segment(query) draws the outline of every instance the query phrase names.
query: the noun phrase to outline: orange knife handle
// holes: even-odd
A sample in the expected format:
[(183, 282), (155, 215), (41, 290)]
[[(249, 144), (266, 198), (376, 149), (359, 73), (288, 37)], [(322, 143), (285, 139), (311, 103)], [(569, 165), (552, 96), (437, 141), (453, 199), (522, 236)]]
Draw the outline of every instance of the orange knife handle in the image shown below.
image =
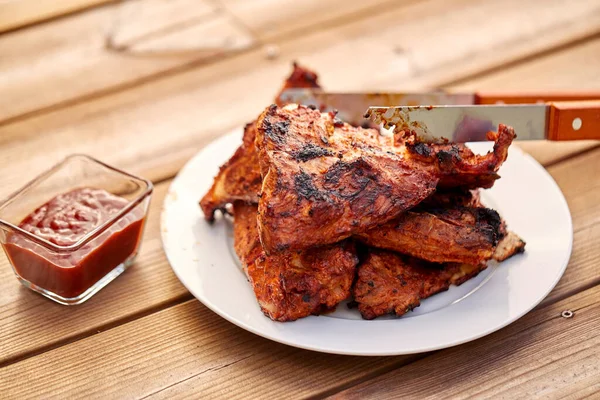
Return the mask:
[(600, 100), (592, 100), (590, 101), (574, 101), (549, 103), (548, 135), (547, 139), (556, 141), (571, 140), (600, 139)]
[(513, 93), (476, 92), (475, 95), (475, 104), (520, 104), (543, 103), (558, 101), (596, 100), (600, 100), (600, 92), (579, 92), (565, 93), (536, 93), (534, 92), (517, 94)]

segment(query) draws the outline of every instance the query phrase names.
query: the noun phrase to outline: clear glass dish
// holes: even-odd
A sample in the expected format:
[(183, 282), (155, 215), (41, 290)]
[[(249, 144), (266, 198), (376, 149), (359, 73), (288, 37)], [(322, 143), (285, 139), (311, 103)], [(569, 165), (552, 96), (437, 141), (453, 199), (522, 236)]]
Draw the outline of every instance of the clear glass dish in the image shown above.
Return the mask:
[[(36, 178), (0, 204), (0, 242), (19, 281), (27, 287), (61, 304), (70, 305), (81, 304), (117, 277), (132, 264), (139, 250), (153, 187), (151, 182), (111, 167), (87, 155), (72, 155)], [(60, 245), (19, 227), (20, 223), (34, 211), (59, 195), (83, 188), (101, 189), (125, 199), (106, 221), (102, 221), (75, 242), (68, 245)]]

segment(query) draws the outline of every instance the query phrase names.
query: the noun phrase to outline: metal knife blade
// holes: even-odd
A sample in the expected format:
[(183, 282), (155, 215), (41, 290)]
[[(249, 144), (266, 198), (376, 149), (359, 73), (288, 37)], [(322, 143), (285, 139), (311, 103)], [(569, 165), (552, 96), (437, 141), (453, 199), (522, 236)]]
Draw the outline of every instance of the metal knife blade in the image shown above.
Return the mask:
[(548, 127), (547, 118), (549, 107), (543, 104), (537, 105), (509, 105), (421, 106), (369, 107), (365, 115), (378, 124), (383, 123), (384, 127), (390, 129), (393, 125), (396, 132), (406, 128), (415, 132), (421, 141), (434, 142), (441, 142), (447, 140), (451, 142), (460, 143), (476, 141), (486, 141), (488, 131), (496, 131), (500, 123), (513, 127), (519, 140), (545, 140)]
[(467, 94), (439, 92), (407, 93), (339, 93), (325, 92), (313, 89), (287, 89), (280, 95), (280, 100), (286, 103), (292, 103), (316, 106), (322, 111), (338, 110), (340, 119), (355, 125), (362, 125), (367, 122), (364, 118), (364, 111), (370, 106), (386, 106), (432, 104), (474, 104), (475, 97), (473, 93)]

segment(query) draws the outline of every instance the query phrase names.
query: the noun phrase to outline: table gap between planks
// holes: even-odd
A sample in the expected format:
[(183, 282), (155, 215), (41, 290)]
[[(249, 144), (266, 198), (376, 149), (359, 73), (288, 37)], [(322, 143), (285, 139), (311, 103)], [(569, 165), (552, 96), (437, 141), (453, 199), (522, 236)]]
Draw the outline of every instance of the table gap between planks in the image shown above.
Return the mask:
[[(37, 173), (71, 152), (86, 152), (157, 182), (142, 251), (135, 266), (83, 306), (69, 309), (52, 303), (18, 286), (5, 259), (0, 260), (0, 391), (10, 397), (41, 397), (52, 394), (68, 397), (183, 397), (201, 394), (228, 397), (290, 395), (297, 397), (336, 395), (341, 398), (392, 395), (434, 396), (451, 387), (453, 396), (522, 396), (544, 390), (550, 395), (582, 397), (598, 386), (598, 338), (589, 328), (598, 322), (598, 278), (600, 222), (600, 166), (598, 142), (567, 143), (528, 143), (519, 145), (546, 166), (564, 192), (572, 212), (575, 235), (573, 255), (563, 280), (536, 310), (509, 327), (478, 341), (435, 353), (401, 357), (364, 358), (326, 355), (275, 344), (246, 332), (222, 320), (193, 299), (173, 275), (161, 249), (159, 215), (171, 179), (187, 159), (213, 138), (252, 119), (271, 99), (294, 58), (319, 71), (324, 87), (334, 90), (397, 90), (444, 86), (452, 90), (486, 89), (503, 90), (600, 90), (600, 2), (535, 1), (529, 2), (423, 1), (329, 2), (324, 6), (316, 1), (177, 1), (171, 18), (181, 18), (182, 9), (194, 13), (192, 23), (181, 21), (192, 33), (230, 35), (237, 47), (232, 54), (190, 54), (174, 57), (140, 57), (105, 51), (99, 28), (114, 16), (116, 4), (106, 4), (0, 35), (0, 74), (0, 170), (1, 196), (8, 194)], [(159, 0), (140, 0), (146, 17), (125, 33), (132, 44), (147, 24), (155, 24), (164, 13)], [(275, 61), (265, 58), (264, 44), (278, 45), (280, 55)], [(442, 364), (464, 359), (464, 369), (446, 374)], [(567, 323), (557, 317), (565, 306), (576, 310), (576, 317)], [(508, 373), (516, 358), (533, 359), (514, 373)], [(494, 376), (483, 383), (455, 377), (459, 371), (465, 376)], [(439, 384), (422, 385), (417, 376), (442, 377)], [(157, 38), (168, 43), (180, 41), (184, 35), (173, 34)], [(72, 11), (98, 2), (74, 1)], [(553, 384), (560, 372), (570, 376), (560, 384)], [(516, 379), (525, 389), (513, 386)]]

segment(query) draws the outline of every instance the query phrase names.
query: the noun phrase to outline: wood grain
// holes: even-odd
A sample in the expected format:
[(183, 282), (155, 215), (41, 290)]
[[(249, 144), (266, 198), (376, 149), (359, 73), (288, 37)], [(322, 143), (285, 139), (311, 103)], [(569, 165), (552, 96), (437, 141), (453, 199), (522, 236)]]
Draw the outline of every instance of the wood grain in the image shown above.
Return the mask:
[[(392, 51), (397, 56), (387, 63), (387, 57), (391, 50), (386, 40), (371, 41), (366, 37), (365, 44), (374, 48), (383, 63), (374, 60), (372, 66), (382, 81), (388, 83), (388, 73), (401, 66), (404, 61), (409, 74), (404, 80), (394, 76), (395, 82), (391, 89), (416, 88), (435, 82), (436, 87), (457, 80), (461, 74), (475, 74), (485, 70), (490, 70), (525, 57), (531, 58), (534, 54), (567, 44), (575, 40), (595, 35), (598, 31), (590, 26), (579, 25), (584, 18), (597, 26), (600, 19), (600, 10), (597, 2), (591, 1), (587, 10), (566, 10), (567, 1), (533, 1), (523, 2), (512, 0), (508, 1), (444, 3), (443, 7), (431, 1), (415, 4), (405, 9), (403, 14), (386, 13), (387, 19), (382, 26), (392, 26), (394, 47)], [(431, 16), (431, 9), (441, 9), (445, 12)], [(565, 28), (569, 32), (558, 33)], [(582, 2), (579, 7), (587, 7)], [(389, 67), (382, 69), (381, 64)]]
[[(136, 43), (150, 37), (159, 37), (166, 33), (175, 32), (181, 27), (197, 25), (201, 26), (212, 21), (217, 17), (222, 16), (214, 2), (202, 0), (171, 0), (167, 1), (161, 0), (129, 0), (114, 6), (111, 10), (111, 20), (109, 21), (111, 42), (115, 47), (122, 48), (131, 46)], [(233, 25), (222, 25), (231, 28)]]
[(520, 92), (538, 92), (542, 91), (557, 92), (572, 92), (580, 90), (588, 92), (600, 90), (600, 72), (596, 66), (600, 61), (600, 40), (595, 38), (555, 52), (506, 67), (466, 80), (456, 82), (446, 87), (456, 91), (480, 91), (492, 90), (496, 92), (504, 91), (509, 93)]
[[(0, 36), (0, 53), (4, 55), (0, 60), (0, 91), (5, 95), (0, 98), (0, 121), (74, 100), (78, 98), (128, 85), (136, 84), (158, 74), (203, 62), (221, 53), (199, 51), (203, 45), (220, 37), (227, 39), (231, 49), (238, 50), (252, 46), (254, 39), (247, 29), (216, 2), (209, 0), (177, 0), (173, 1), (148, 0), (144, 1), (129, 1), (124, 6), (112, 5), (55, 21), (26, 30)], [(131, 52), (120, 52), (110, 51), (105, 48), (106, 31), (114, 32), (114, 47), (127, 47)], [(182, 24), (189, 27), (173, 37), (172, 31), (167, 29), (164, 35), (151, 34), (162, 30), (156, 26), (177, 26)], [(337, 8), (337, 14), (332, 10), (330, 17), (348, 15), (344, 8)], [(154, 54), (159, 50), (174, 47), (174, 52), (168, 51), (163, 54)], [(283, 25), (295, 16), (289, 14), (287, 20), (282, 20)], [(121, 21), (115, 30), (115, 21)], [(182, 47), (190, 51), (181, 52)], [(312, 26), (309, 19), (306, 24)]]
[[(358, 378), (413, 358), (369, 358), (333, 356), (300, 350), (268, 341), (232, 325), (194, 300), (168, 309), (19, 363), (0, 369), (0, 391), (10, 397), (27, 397), (27, 393), (42, 397), (50, 393), (70, 398), (85, 396), (89, 398), (139, 398), (157, 393), (181, 381), (203, 382), (207, 389), (203, 398), (255, 396), (262, 393), (277, 397), (291, 390), (299, 394), (333, 387), (341, 382)], [(37, 379), (30, 380), (25, 393), (19, 393), (25, 386), (13, 384), (35, 374)], [(301, 376), (314, 376), (310, 386), (304, 385)], [(89, 355), (86, 357), (74, 356), (75, 352)], [(66, 375), (70, 378), (62, 381), (57, 377)]]
[[(548, 135), (548, 139), (561, 141), (570, 140), (583, 140), (588, 139), (600, 140), (600, 104), (600, 100), (554, 102), (550, 104)], [(576, 125), (576, 121), (579, 121), (579, 125)]]
[[(348, 90), (375, 89), (413, 89), (457, 79), (596, 33), (600, 30), (600, 4), (594, 0), (582, 0), (575, 3), (563, 0), (535, 1), (528, 2), (496, 0), (481, 2), (474, 0), (427, 0), (377, 8), (370, 11), (369, 17), (330, 27), (326, 24), (300, 29), (301, 35), (289, 35), (272, 43), (280, 48), (280, 61), (270, 62), (261, 48), (223, 63), (197, 68), (192, 75), (202, 76), (220, 71), (221, 80), (226, 78), (233, 64), (248, 70), (247, 79), (278, 75), (291, 60), (298, 58), (324, 72), (331, 88)], [(78, 16), (74, 19), (66, 18), (21, 32), (0, 36), (0, 53), (8, 55), (0, 61), (0, 121), (40, 110), (70, 104), (81, 97), (94, 96), (145, 82), (152, 77), (167, 75), (202, 64), (194, 53), (173, 57), (127, 57), (120, 53), (108, 52), (104, 49), (100, 31), (110, 18), (110, 10), (104, 7)], [(266, 81), (260, 80), (252, 85), (242, 85), (235, 93), (244, 93)], [(345, 7), (339, 7), (337, 19), (347, 16)], [(294, 19), (293, 13), (282, 25)], [(485, 24), (485, 34), (482, 34), (481, 24)], [(191, 80), (186, 74), (182, 79)], [(356, 78), (368, 75), (368, 79)]]
[(600, 164), (597, 160), (600, 156), (600, 148), (588, 153), (550, 167), (548, 171), (556, 181), (565, 197), (571, 212), (573, 222), (574, 236), (572, 255), (565, 273), (555, 288), (543, 302), (543, 304), (549, 304), (590, 286), (600, 284), (600, 277), (598, 273), (598, 265), (600, 265), (600, 250), (597, 245), (600, 234), (600, 205), (597, 200), (600, 196), (600, 181), (596, 178), (600, 173)]
[(312, 26), (319, 26), (319, 27), (344, 24), (353, 19), (362, 19), (371, 14), (396, 8), (400, 3), (407, 4), (420, 0), (402, 0), (398, 1), (382, 0), (372, 0), (367, 2), (340, 0), (331, 0), (327, 1), (313, 0), (296, 1), (292, 0), (218, 0), (223, 6), (256, 35), (258, 39), (264, 42), (275, 40), (281, 36), (297, 31), (308, 30)]
[[(237, 49), (250, 46), (254, 39), (226, 13), (217, 13), (209, 0), (179, 0), (171, 2), (153, 0), (129, 2), (123, 11), (117, 4), (95, 9), (76, 15), (0, 36), (0, 92), (4, 93), (0, 98), (0, 120), (108, 89), (131, 83), (145, 77), (180, 66), (209, 59), (215, 54), (196, 51), (184, 53), (157, 55), (141, 55), (118, 51), (112, 51), (106, 48), (106, 33), (114, 30), (116, 46), (133, 46), (143, 36), (161, 29), (163, 18), (182, 24), (188, 20), (197, 25), (194, 32), (188, 32), (198, 38), (214, 36), (218, 33), (231, 38)], [(115, 20), (120, 22), (115, 28)]]
[(0, 261), (0, 339), (0, 364), (22, 357), (27, 354), (70, 341), (82, 336), (88, 336), (117, 323), (192, 297), (179, 282), (170, 269), (163, 252), (160, 238), (159, 215), (169, 182), (156, 186), (152, 201), (142, 247), (135, 264), (120, 277), (97, 294), (83, 305), (75, 307), (65, 307), (52, 302), (18, 284), (6, 258), (3, 254)]
[(175, 29), (165, 29), (155, 34), (149, 34), (130, 42), (117, 43), (116, 45), (120, 52), (124, 52), (128, 57), (143, 57), (147, 58), (156, 57), (188, 57), (193, 55), (196, 60), (203, 59), (210, 60), (217, 57), (249, 48), (253, 45), (254, 39), (242, 28), (232, 23), (228, 15), (223, 14), (212, 16), (204, 22), (193, 21), (179, 26)]
[[(195, 301), (190, 301), (5, 368), (0, 371), (1, 391), (10, 397), (45, 396), (52, 394), (68, 397), (152, 397), (161, 398), (204, 397), (251, 398), (272, 397), (300, 398), (332, 391), (339, 387), (412, 361), (412, 357), (353, 357), (328, 355), (301, 350), (270, 342), (236, 327), (217, 316)], [(531, 393), (545, 386), (547, 391), (581, 389), (598, 377), (597, 361), (600, 339), (594, 328), (600, 321), (599, 286), (562, 301), (533, 312), (501, 331), (471, 343), (431, 355), (426, 362), (416, 362), (343, 394), (341, 398), (353, 396), (399, 394), (416, 393), (458, 395), (467, 393), (496, 394)], [(567, 308), (575, 311), (575, 318), (568, 320), (560, 317), (560, 312)], [(26, 386), (18, 383), (21, 378), (33, 377)], [(565, 380), (552, 383), (558, 377)], [(523, 385), (520, 392), (516, 384)]]
[(596, 149), (585, 154), (549, 168), (550, 173), (556, 181), (566, 198), (570, 208), (575, 232), (600, 222), (600, 202), (592, 200), (594, 196), (598, 196), (597, 192), (600, 191), (600, 179), (598, 179), (600, 172), (600, 163), (597, 159), (600, 155), (600, 149)]
[[(574, 393), (576, 398), (597, 394), (600, 387), (600, 338), (596, 328), (600, 323), (600, 304), (597, 300), (600, 295), (600, 287), (597, 286), (558, 303), (531, 313), (508, 327), (477, 341), (439, 352), (433, 355), (335, 395), (336, 399), (399, 398), (479, 398), (561, 398)], [(559, 314), (566, 309), (572, 310), (575, 314), (572, 319), (565, 319)]]
[[(0, 167), (0, 182), (5, 194), (21, 185), (24, 181), (59, 159), (63, 153), (88, 152), (118, 166), (155, 179), (169, 178), (192, 153), (205, 144), (225, 126), (235, 122), (227, 108), (220, 113), (214, 112), (199, 129), (212, 130), (207, 133), (188, 124), (203, 110), (194, 112), (188, 104), (196, 104), (183, 85), (178, 87), (149, 85), (145, 91), (134, 90), (118, 96), (117, 102), (96, 100), (95, 107), (78, 106), (71, 109), (69, 121), (61, 112), (18, 125), (27, 131), (7, 131), (8, 136), (0, 136), (0, 152), (6, 163)], [(15, 280), (3, 256), (0, 272), (0, 318), (7, 322), (0, 327), (0, 360), (7, 360), (54, 346), (79, 335), (89, 335), (96, 328), (115, 323), (189, 295), (171, 272), (162, 252), (159, 235), (158, 214), (168, 182), (157, 186), (152, 205), (151, 216), (138, 264), (95, 297), (80, 309), (67, 309), (53, 304), (23, 288)], [(600, 149), (585, 155), (550, 167), (550, 171), (565, 194), (572, 213), (576, 232), (572, 261), (562, 281), (545, 302), (551, 302), (589, 286), (597, 281), (596, 267), (600, 261), (597, 245), (598, 229), (595, 225), (600, 219), (600, 207), (597, 200), (600, 195), (599, 183), (596, 177), (600, 175)], [(542, 146), (539, 152), (532, 146), (533, 156), (553, 160), (553, 152)], [(36, 128), (43, 132), (42, 126), (51, 129), (42, 136), (37, 135)], [(203, 88), (206, 95), (209, 88), (202, 82), (193, 84)], [(18, 167), (22, 173), (16, 175), (9, 172)], [(165, 121), (164, 110), (168, 110), (169, 120)], [(519, 79), (520, 74), (512, 74), (511, 79)], [(264, 89), (274, 93), (276, 87)], [(226, 107), (227, 99), (218, 103)]]
[[(141, 253), (134, 267), (81, 307), (67, 308), (54, 304), (19, 285), (14, 278), (4, 257), (0, 271), (0, 320), (4, 321), (0, 328), (0, 363), (47, 349), (69, 341), (73, 338), (93, 335), (96, 330), (138, 317), (161, 307), (190, 297), (171, 271), (162, 251), (159, 228), (159, 212), (169, 181), (157, 185), (152, 204), (150, 217)], [(573, 254), (566, 272), (557, 286), (542, 304), (549, 304), (599, 283), (600, 279), (597, 275), (597, 267), (600, 263), (600, 249), (597, 245), (600, 229), (600, 206), (597, 201), (600, 196), (600, 183), (594, 178), (600, 174), (600, 149), (551, 167), (550, 172), (564, 192), (572, 213), (575, 235)], [(577, 171), (577, 180), (573, 178), (573, 171)]]
[(597, 148), (600, 144), (597, 140), (582, 140), (581, 141), (567, 142), (533, 141), (517, 141), (515, 145), (534, 157), (538, 161), (544, 165), (551, 165), (582, 152)]
[(550, 304), (592, 286), (600, 284), (600, 277), (598, 274), (598, 267), (600, 264), (600, 254), (596, 250), (600, 236), (600, 223), (597, 222), (593, 225), (578, 228), (574, 234), (573, 248), (567, 269), (565, 273), (555, 288), (542, 302), (543, 305)]
[[(454, 91), (483, 91), (490, 90), (507, 93), (540, 91), (559, 92), (589, 91), (600, 90), (600, 72), (597, 66), (600, 62), (600, 40), (596, 39), (581, 43), (566, 50), (557, 52), (506, 68), (500, 69), (488, 74), (452, 84), (445, 88)], [(540, 142), (517, 142), (516, 144), (527, 152), (535, 151), (536, 159), (545, 164), (555, 162), (571, 154), (597, 146), (600, 142), (596, 141), (581, 141), (566, 143)]]
[[(594, 327), (598, 326), (600, 207), (600, 149), (591, 150), (598, 142), (567, 144), (528, 143), (521, 145), (549, 168), (567, 198), (573, 216), (575, 241), (570, 265), (556, 288), (537, 310), (492, 336), (409, 363), (424, 356), (365, 358), (323, 355), (272, 343), (233, 326), (194, 301), (172, 273), (160, 244), (159, 213), (169, 180), (190, 156), (217, 136), (252, 119), (271, 99), (295, 58), (319, 70), (326, 86), (332, 90), (409, 89), (446, 85), (454, 89), (591, 89), (600, 87), (599, 60), (600, 3), (592, 0), (510, 1), (440, 0), (389, 2), (377, 0), (379, 7), (364, 11), (364, 4), (333, 1), (325, 5), (312, 0), (277, 8), (271, 0), (253, 1), (251, 7), (238, 0), (195, 1), (175, 0), (184, 11), (166, 15), (160, 0), (149, 0), (148, 14), (119, 37), (133, 52), (105, 52), (102, 31), (111, 22), (115, 8), (106, 6), (0, 36), (0, 161), (0, 198), (70, 152), (87, 152), (113, 164), (158, 181), (142, 251), (135, 266), (80, 308), (67, 308), (53, 304), (18, 285), (3, 256), (0, 267), (0, 366), (1, 397), (143, 397), (176, 398), (193, 396), (238, 398), (318, 396), (338, 392), (361, 382), (356, 391), (341, 392), (343, 396), (396, 394), (526, 398), (542, 395), (557, 398), (593, 396), (599, 391), (599, 342)], [(245, 52), (217, 62), (214, 54), (175, 54), (147, 57), (151, 51), (181, 43), (189, 48), (197, 45), (192, 36), (232, 36)], [(275, 60), (267, 60), (259, 42), (276, 44), (281, 55)], [(555, 317), (566, 307), (576, 310), (576, 317), (568, 321)], [(594, 39), (566, 48), (565, 44), (596, 35)], [(560, 51), (534, 56), (560, 46)], [(156, 28), (165, 18), (168, 26)]]
[(110, 2), (115, 0), (63, 0), (59, 1), (51, 0), (5, 0), (0, 3), (0, 32), (13, 29), (52, 18), (71, 13), (97, 5)]
[[(128, 90), (75, 105), (71, 107), (0, 127), (0, 158), (7, 161), (0, 167), (0, 197), (20, 188), (22, 183), (68, 154), (75, 152), (90, 153), (107, 162), (155, 180), (169, 178), (199, 149), (217, 136), (254, 118), (264, 106), (271, 101), (281, 81), (290, 72), (289, 59), (298, 58), (307, 52), (310, 43), (300, 40), (297, 49), (286, 48), (286, 56), (281, 60), (270, 62), (263, 59), (262, 55), (254, 53), (219, 62), (216, 66), (197, 69)], [(565, 80), (564, 87), (582, 88), (586, 85), (600, 85), (600, 78), (591, 71), (595, 65), (594, 51), (600, 47), (600, 39), (532, 62), (537, 67), (529, 68), (527, 63), (515, 67), (518, 72), (504, 71), (506, 80), (477, 78), (475, 86), (485, 89), (515, 89), (520, 79), (529, 83), (529, 88), (535, 87), (535, 76), (540, 75), (539, 85), (543, 88), (548, 78), (544, 73), (555, 62), (555, 81)], [(323, 86), (332, 90), (375, 89), (378, 77), (366, 73), (362, 63), (352, 63), (345, 66), (329, 64), (327, 50), (323, 49), (319, 58), (310, 63), (321, 73)], [(595, 145), (594, 143), (557, 144), (541, 143), (519, 143), (523, 148), (542, 162), (551, 162)], [(571, 65), (565, 62), (571, 54), (577, 62)], [(340, 53), (334, 45), (328, 49), (332, 52)], [(395, 80), (390, 77), (389, 86), (395, 85)], [(468, 82), (455, 89), (467, 87)], [(337, 74), (344, 76), (343, 80), (338, 79)], [(580, 62), (590, 57), (589, 62)], [(19, 176), (11, 171), (20, 171)]]

